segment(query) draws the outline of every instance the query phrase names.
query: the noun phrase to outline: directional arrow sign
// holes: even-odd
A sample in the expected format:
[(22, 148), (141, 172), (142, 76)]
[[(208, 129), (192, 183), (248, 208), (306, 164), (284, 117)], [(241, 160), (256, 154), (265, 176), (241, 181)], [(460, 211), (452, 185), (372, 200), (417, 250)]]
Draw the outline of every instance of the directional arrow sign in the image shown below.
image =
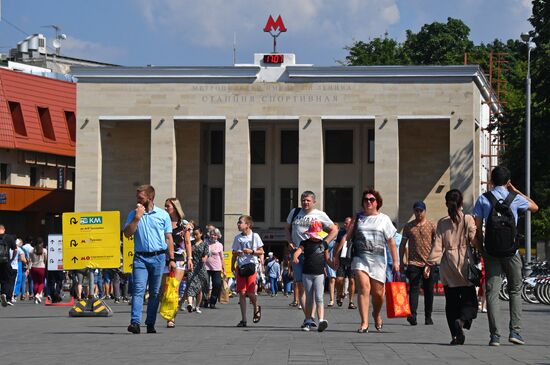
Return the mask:
[(70, 243), (70, 247), (77, 247), (78, 245), (79, 244), (75, 241), (77, 240), (71, 240)]
[(134, 256), (133, 252), (129, 251), (128, 253), (128, 257), (133, 257)]
[(50, 259), (50, 263), (54, 263), (54, 260), (52, 259)]
[(78, 223), (77, 219), (73, 217), (71, 218), (70, 219), (70, 223), (71, 225), (76, 224)]
[(76, 256), (71, 259), (73, 262), (73, 263), (77, 263), (75, 262), (79, 260), (78, 259)]

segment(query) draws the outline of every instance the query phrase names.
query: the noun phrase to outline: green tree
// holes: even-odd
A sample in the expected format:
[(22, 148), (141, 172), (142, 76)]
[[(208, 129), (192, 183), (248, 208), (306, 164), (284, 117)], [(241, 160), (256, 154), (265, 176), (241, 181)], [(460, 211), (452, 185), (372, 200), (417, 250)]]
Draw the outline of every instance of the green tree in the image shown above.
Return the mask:
[(410, 59), (412, 64), (436, 65), (463, 64), (464, 53), (472, 50), (474, 45), (469, 39), (470, 28), (460, 20), (448, 17), (446, 24), (437, 22), (424, 25), (418, 33), (414, 33), (410, 30), (407, 30), (406, 40), (403, 45), (404, 52)]
[(356, 41), (350, 46), (346, 46), (345, 48), (349, 53), (345, 61), (339, 63), (346, 65), (397, 65), (406, 63), (407, 58), (402, 53), (402, 47), (398, 42), (388, 37), (388, 33), (385, 33), (384, 38), (375, 38), (367, 43), (360, 41)]
[[(550, 239), (550, 160), (547, 156), (550, 156), (550, 74), (549, 70), (550, 50), (550, 0), (533, 0), (533, 12), (530, 21), (534, 29), (534, 40), (536, 47), (531, 56), (532, 90), (531, 118), (532, 124), (532, 139), (531, 143), (532, 149), (532, 194), (542, 210), (533, 216), (533, 234), (536, 239)], [(527, 51), (524, 47), (525, 56)]]

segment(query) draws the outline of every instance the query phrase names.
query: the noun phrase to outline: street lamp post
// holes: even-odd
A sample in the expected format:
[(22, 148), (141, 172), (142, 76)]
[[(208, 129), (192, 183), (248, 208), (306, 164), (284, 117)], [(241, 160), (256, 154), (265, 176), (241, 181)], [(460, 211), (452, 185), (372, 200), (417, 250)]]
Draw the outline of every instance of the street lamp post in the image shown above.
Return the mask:
[[(531, 86), (530, 63), (530, 54), (532, 49), (534, 49), (534, 45), (531, 41), (532, 37), (531, 33), (526, 32), (521, 34), (521, 39), (526, 43), (528, 50), (528, 66), (526, 78), (526, 113), (525, 142), (525, 154), (526, 158), (525, 165), (525, 172), (526, 176), (525, 185), (525, 192), (527, 196), (531, 196), (530, 190), (531, 166), (531, 113)], [(526, 260), (527, 264), (531, 262), (531, 212), (527, 209), (525, 217), (525, 238)]]

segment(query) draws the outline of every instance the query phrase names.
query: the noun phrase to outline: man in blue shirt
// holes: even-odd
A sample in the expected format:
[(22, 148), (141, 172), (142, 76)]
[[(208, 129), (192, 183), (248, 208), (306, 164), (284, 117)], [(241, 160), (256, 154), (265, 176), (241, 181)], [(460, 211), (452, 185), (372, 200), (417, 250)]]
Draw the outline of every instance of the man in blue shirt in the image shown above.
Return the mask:
[(153, 202), (155, 195), (155, 189), (150, 185), (143, 185), (137, 188), (136, 198), (137, 202), (136, 209), (130, 212), (124, 227), (124, 236), (129, 237), (134, 236), (133, 288), (133, 293), (131, 305), (131, 321), (127, 331), (139, 335), (145, 289), (148, 282), (149, 288), (149, 297), (146, 321), (147, 333), (157, 333), (154, 326), (159, 305), (159, 294), (162, 276), (166, 261), (166, 252), (168, 256), (169, 266), (170, 271), (175, 270), (174, 249), (172, 235), (172, 226), (170, 218), (167, 212), (155, 206)]
[[(483, 252), (486, 274), (486, 287), (487, 307), (490, 335), (489, 346), (500, 346), (500, 334), (497, 327), (497, 313), (499, 309), (499, 292), (502, 281), (501, 274), (505, 274), (507, 278), (510, 297), (510, 303), (509, 342), (516, 344), (525, 344), (524, 340), (520, 334), (521, 328), (521, 310), (522, 260), (517, 250), (514, 255), (507, 257), (496, 257)], [(514, 216), (517, 226), (518, 213), (528, 210), (532, 212), (539, 211), (536, 203), (512, 185), (510, 172), (506, 167), (496, 166), (491, 173), (492, 194), (501, 204), (511, 192), (517, 194), (510, 204), (510, 208)], [(473, 213), (476, 223), (479, 242), (483, 242), (482, 235), (482, 224), (487, 222), (492, 210), (492, 204), (486, 196), (481, 195), (476, 202)]]

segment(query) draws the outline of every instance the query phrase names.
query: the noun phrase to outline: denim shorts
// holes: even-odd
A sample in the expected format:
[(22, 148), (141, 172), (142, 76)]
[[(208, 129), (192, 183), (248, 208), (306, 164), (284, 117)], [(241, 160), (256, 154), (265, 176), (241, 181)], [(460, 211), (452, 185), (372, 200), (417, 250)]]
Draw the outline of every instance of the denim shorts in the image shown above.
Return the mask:
[(292, 269), (294, 277), (295, 282), (300, 283), (302, 282), (302, 274), (304, 262), (304, 254), (302, 253), (299, 257), (299, 263), (297, 264), (292, 263)]

